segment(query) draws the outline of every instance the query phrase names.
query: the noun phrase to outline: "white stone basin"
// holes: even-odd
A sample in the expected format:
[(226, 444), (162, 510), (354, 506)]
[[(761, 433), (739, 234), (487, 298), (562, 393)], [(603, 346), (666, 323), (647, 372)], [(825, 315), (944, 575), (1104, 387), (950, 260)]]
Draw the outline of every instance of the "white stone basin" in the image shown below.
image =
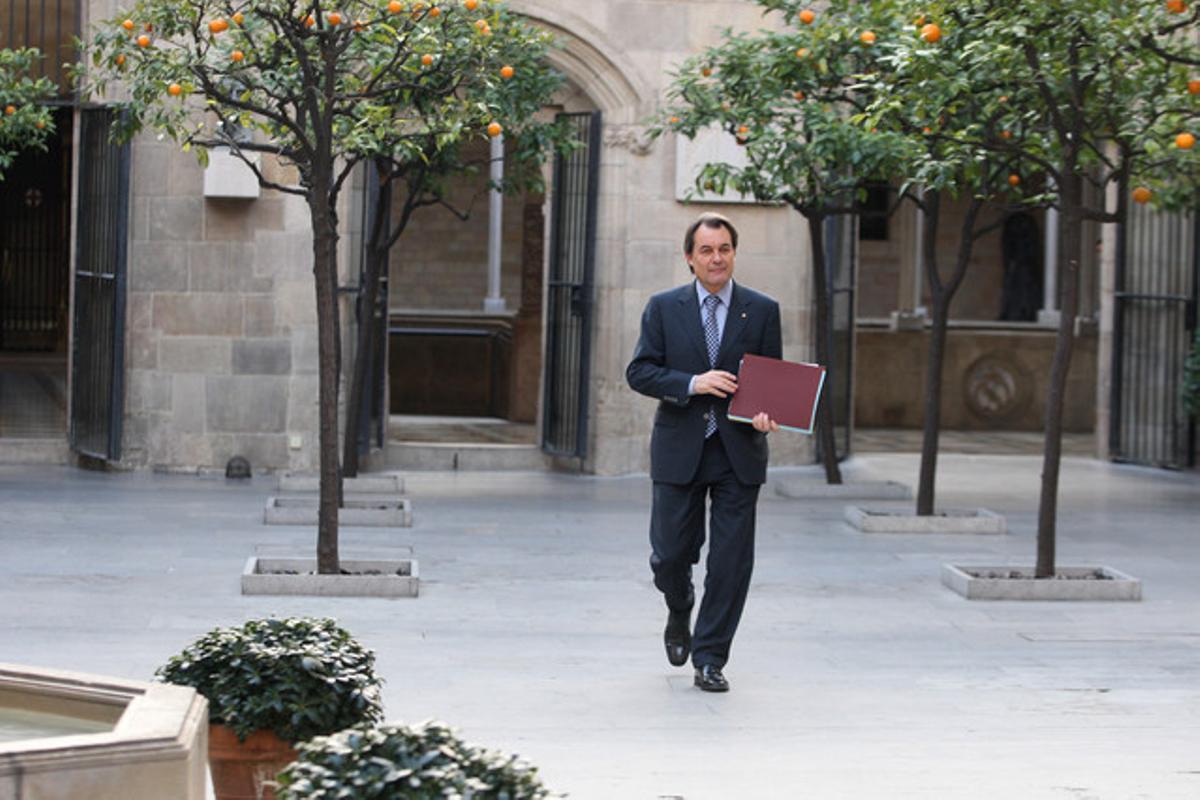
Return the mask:
[(111, 731), (113, 727), (111, 723), (98, 722), (62, 714), (32, 711), (28, 709), (0, 706), (0, 743), (65, 735), (98, 733)]

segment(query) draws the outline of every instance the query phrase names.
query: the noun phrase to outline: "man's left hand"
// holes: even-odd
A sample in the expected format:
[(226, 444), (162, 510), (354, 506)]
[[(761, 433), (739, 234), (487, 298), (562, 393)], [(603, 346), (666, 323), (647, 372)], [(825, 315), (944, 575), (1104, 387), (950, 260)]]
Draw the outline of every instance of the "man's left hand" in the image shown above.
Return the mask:
[(766, 412), (760, 412), (752, 418), (752, 425), (757, 431), (765, 433), (776, 432), (780, 430), (779, 424), (770, 419)]

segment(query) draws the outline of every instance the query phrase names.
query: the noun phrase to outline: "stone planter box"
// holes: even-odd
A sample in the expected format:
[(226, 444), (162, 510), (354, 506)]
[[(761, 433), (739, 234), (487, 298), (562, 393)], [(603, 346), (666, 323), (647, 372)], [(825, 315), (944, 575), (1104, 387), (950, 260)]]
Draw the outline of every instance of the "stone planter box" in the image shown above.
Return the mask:
[[(404, 481), (401, 476), (392, 474), (381, 474), (379, 475), (362, 475), (352, 478), (348, 478), (343, 481), (343, 490), (345, 494), (376, 494), (399, 495), (404, 493)], [(319, 476), (311, 474), (285, 472), (280, 475), (278, 489), (281, 493), (302, 492), (319, 492)]]
[(290, 558), (253, 556), (248, 559), (241, 578), (242, 595), (288, 595), (386, 597), (417, 597), (419, 586), (418, 564), (415, 559), (362, 560), (341, 559), (342, 572), (358, 574), (324, 575), (316, 574), (316, 558)]
[[(991, 566), (961, 566), (944, 564), (942, 568), (942, 583), (968, 599), (994, 600), (1065, 601), (1141, 601), (1141, 580), (1105, 566), (1085, 567), (1057, 567), (1055, 579), (1035, 579), (1033, 567)], [(1088, 575), (1103, 576), (1088, 579)]]
[(777, 482), (775, 486), (776, 495), (791, 499), (885, 500), (908, 500), (912, 498), (912, 491), (907, 485), (892, 481), (854, 481), (841, 484), (828, 484), (822, 479), (794, 479)]
[[(339, 510), (339, 524), (347, 526), (374, 527), (412, 527), (412, 509), (410, 500), (389, 495), (346, 495), (344, 507)], [(272, 496), (267, 499), (264, 514), (264, 523), (270, 525), (316, 525), (318, 520), (319, 497), (314, 496)]]
[(847, 506), (845, 510), (845, 520), (860, 531), (870, 533), (921, 533), (944, 534), (1005, 534), (1007, 530), (1005, 517), (985, 509), (949, 509), (927, 516), (918, 516), (911, 510), (869, 509), (857, 506)]

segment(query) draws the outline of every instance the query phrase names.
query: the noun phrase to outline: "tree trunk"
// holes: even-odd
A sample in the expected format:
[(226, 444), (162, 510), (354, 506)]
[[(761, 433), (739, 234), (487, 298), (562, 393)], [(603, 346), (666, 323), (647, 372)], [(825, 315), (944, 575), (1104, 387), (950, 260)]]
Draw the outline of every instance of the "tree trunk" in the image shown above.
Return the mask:
[(917, 516), (928, 516), (934, 514), (936, 474), (939, 444), (942, 387), (949, 312), (952, 301), (966, 274), (973, 248), (976, 222), (983, 205), (982, 200), (973, 198), (964, 216), (959, 234), (960, 238), (952, 276), (948, 282), (942, 283), (937, 258), (937, 234), (940, 218), (940, 191), (926, 194), (924, 219), (923, 254), (926, 275), (930, 285), (932, 310), (923, 417), (923, 437), (916, 509)]
[[(827, 280), (823, 224), (826, 217), (819, 213), (806, 213), (810, 236), (816, 315), (816, 361), (832, 373), (831, 310), (831, 295)], [(826, 397), (820, 398), (817, 416), (817, 433), (827, 484), (842, 484), (842, 479), (838, 463), (831, 401), (829, 397), (831, 382), (826, 380)]]
[(352, 377), (350, 385), (343, 443), (342, 477), (357, 477), (359, 469), (359, 437), (368, 373), (377, 356), (375, 347), (378, 334), (377, 312), (380, 277), (387, 261), (390, 224), (391, 182), (388, 177), (389, 168), (386, 161), (376, 164), (380, 179), (376, 208), (376, 217), (372, 225), (366, 258), (366, 267), (360, 287), (360, 315)]
[(1036, 578), (1049, 578), (1055, 575), (1057, 494), (1061, 454), (1062, 423), (1067, 379), (1074, 343), (1074, 330), (1078, 301), (1079, 267), (1082, 251), (1082, 180), (1075, 172), (1074, 159), (1068, 159), (1066, 167), (1062, 171), (1059, 193), (1061, 221), (1060, 237), (1061, 291), (1060, 318), (1047, 398), (1044, 425), (1044, 455), (1038, 520)]
[(332, 156), (326, 159), (316, 158), (312, 166), (313, 178), (308, 197), (313, 231), (314, 265), (318, 330), (318, 390), (320, 489), (317, 554), (318, 572), (322, 574), (337, 574), (340, 569), (338, 549), (338, 515), (340, 484), (338, 464), (337, 392), (338, 372), (338, 345), (336, 325), (336, 248), (338, 236), (331, 195)]

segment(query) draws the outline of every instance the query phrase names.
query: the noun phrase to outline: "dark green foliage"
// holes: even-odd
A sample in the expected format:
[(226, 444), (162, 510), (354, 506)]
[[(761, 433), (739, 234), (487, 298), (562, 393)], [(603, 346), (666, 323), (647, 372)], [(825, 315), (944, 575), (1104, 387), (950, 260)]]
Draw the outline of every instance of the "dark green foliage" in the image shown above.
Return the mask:
[(381, 721), (380, 681), (374, 674), (374, 653), (361, 645), (331, 619), (296, 618), (278, 619), (251, 620), (239, 627), (214, 629), (197, 640), (156, 672), (165, 682), (193, 687), (210, 701), (210, 722), (228, 726), (243, 740), (255, 730), (268, 730), (293, 744), (357, 724)]
[(451, 798), (502, 800), (535, 800), (552, 796), (537, 777), (536, 769), (511, 756), (467, 746), (447, 727), (434, 721), (412, 726), (359, 727), (316, 738), (299, 748), (300, 756), (280, 774), (281, 800), (333, 800), (338, 797), (362, 800), (440, 800)]
[(1198, 328), (1195, 337), (1191, 353), (1185, 363), (1182, 391), (1182, 399), (1185, 411), (1190, 415), (1200, 415), (1200, 328)]

